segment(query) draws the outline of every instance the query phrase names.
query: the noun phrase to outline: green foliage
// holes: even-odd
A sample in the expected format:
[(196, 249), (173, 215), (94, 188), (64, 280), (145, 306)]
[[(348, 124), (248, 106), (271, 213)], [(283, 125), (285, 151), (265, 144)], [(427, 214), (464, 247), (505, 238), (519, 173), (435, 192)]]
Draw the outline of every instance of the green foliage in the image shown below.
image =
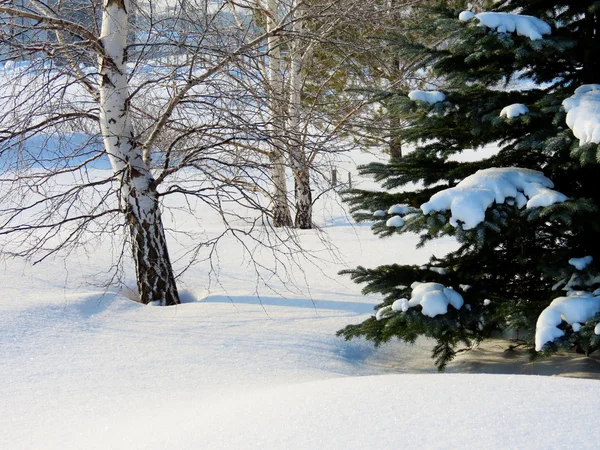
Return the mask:
[[(432, 257), (428, 267), (394, 265), (368, 269), (362, 267), (341, 272), (364, 286), (363, 294), (383, 294), (383, 302), (377, 306), (378, 314), (360, 324), (350, 325), (337, 333), (347, 339), (363, 337), (378, 345), (394, 338), (413, 343), (419, 335), (436, 340), (432, 355), (440, 371), (456, 354), (460, 346), (469, 347), (502, 329), (522, 329), (532, 347), (537, 318), (554, 298), (565, 295), (562, 290), (593, 290), (600, 286), (600, 190), (596, 188), (600, 175), (600, 146), (592, 143), (581, 146), (566, 125), (562, 101), (573, 94), (576, 87), (590, 82), (600, 83), (600, 60), (589, 52), (599, 55), (600, 2), (588, 1), (545, 2), (505, 0), (488, 4), (497, 11), (516, 12), (541, 18), (552, 26), (552, 34), (536, 41), (513, 33), (501, 33), (478, 25), (478, 21), (459, 22), (460, 2), (424, 2), (417, 15), (423, 19), (400, 31), (392, 30), (383, 36), (400, 55), (418, 62), (418, 70), (432, 72), (447, 97), (434, 105), (409, 100), (405, 91), (378, 93), (389, 109), (408, 124), (399, 133), (399, 138), (415, 150), (386, 164), (374, 163), (358, 168), (363, 175), (369, 175), (382, 185), (383, 191), (348, 190), (343, 194), (356, 220), (375, 220), (373, 231), (383, 237), (409, 232), (420, 234), (420, 245), (443, 236), (454, 236), (460, 244), (459, 249), (441, 258)], [(494, 167), (520, 167), (541, 171), (555, 183), (555, 189), (569, 197), (568, 201), (544, 207), (523, 209), (514, 204), (494, 204), (486, 210), (485, 220), (470, 231), (450, 224), (448, 211), (425, 215), (417, 208), (438, 191), (452, 187), (479, 170)], [(423, 315), (419, 306), (396, 312), (390, 307), (396, 299), (412, 297), (412, 282), (435, 282), (453, 288), (463, 296), (466, 305), (457, 310), (450, 306), (447, 314), (430, 317)], [(594, 334), (594, 327), (600, 320), (599, 314), (576, 331), (563, 322), (565, 336), (545, 345), (542, 355), (550, 354), (561, 348), (573, 348), (588, 354), (600, 348), (600, 337)], [(373, 218), (373, 211), (386, 210), (396, 203), (414, 208), (401, 227), (386, 227), (386, 221), (395, 214)], [(503, 107), (516, 103), (526, 104), (530, 113), (513, 118), (499, 117)], [(591, 255), (595, 262), (581, 272), (567, 263), (570, 258)], [(456, 157), (468, 149), (481, 149), (482, 159), (465, 162)], [(491, 157), (484, 148), (498, 145), (499, 151)], [(444, 276), (429, 267), (446, 268)]]

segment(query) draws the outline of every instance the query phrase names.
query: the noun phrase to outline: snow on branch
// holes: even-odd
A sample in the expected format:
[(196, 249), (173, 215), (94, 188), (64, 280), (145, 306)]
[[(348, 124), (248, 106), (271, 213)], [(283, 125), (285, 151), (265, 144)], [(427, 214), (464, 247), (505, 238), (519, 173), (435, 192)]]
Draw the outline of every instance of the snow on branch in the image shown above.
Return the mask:
[(430, 91), (414, 90), (409, 92), (408, 96), (410, 100), (415, 101), (421, 101), (430, 105), (441, 102), (445, 101), (445, 94), (439, 91)]
[(479, 26), (493, 29), (500, 33), (514, 33), (516, 30), (517, 35), (528, 37), (532, 40), (536, 40), (543, 39), (543, 35), (547, 34), (551, 34), (551, 26), (542, 20), (532, 16), (514, 14), (510, 13), (494, 12), (486, 12), (475, 14), (469, 11), (462, 11), (459, 16), (459, 20), (464, 21), (468, 21), (476, 17), (479, 21)]
[(533, 170), (513, 167), (511, 168), (493, 168), (481, 170), (463, 180), (454, 187), (440, 191), (432, 196), (429, 201), (421, 205), (421, 209), (426, 215), (434, 211), (451, 211), (450, 224), (457, 227), (460, 220), (463, 230), (472, 229), (485, 220), (485, 212), (494, 202), (498, 204), (515, 202), (519, 208), (544, 207), (567, 200), (566, 196), (559, 192), (552, 190), (553, 182), (540, 172)]
[(584, 323), (600, 311), (600, 297), (584, 291), (576, 291), (565, 297), (559, 297), (553, 300), (549, 306), (543, 310), (539, 316), (536, 324), (535, 343), (536, 351), (541, 351), (546, 343), (550, 342), (557, 338), (564, 336), (564, 331), (557, 327), (564, 321), (571, 325), (576, 333), (581, 327), (580, 323)]
[(420, 305), (422, 308), (422, 314), (431, 317), (438, 315), (442, 315), (448, 313), (448, 305), (451, 305), (458, 310), (463, 306), (464, 302), (463, 297), (458, 292), (439, 283), (429, 282), (425, 283), (419, 282), (414, 282), (411, 286), (412, 290), (411, 300), (403, 299), (396, 300), (391, 306), (392, 310), (399, 312), (401, 311), (406, 312), (410, 307), (414, 307)]
[(586, 257), (576, 258), (572, 258), (568, 260), (568, 263), (574, 267), (578, 270), (583, 270), (593, 261), (593, 257), (591, 256), (584, 256)]
[(576, 89), (574, 95), (564, 100), (562, 104), (567, 113), (566, 122), (568, 126), (572, 129), (573, 133), (580, 141), (580, 145), (588, 143), (600, 143), (600, 84), (583, 85)]
[(500, 113), (500, 117), (506, 117), (510, 119), (517, 117), (521, 115), (525, 115), (529, 113), (529, 110), (526, 105), (518, 103), (512, 104), (503, 108)]

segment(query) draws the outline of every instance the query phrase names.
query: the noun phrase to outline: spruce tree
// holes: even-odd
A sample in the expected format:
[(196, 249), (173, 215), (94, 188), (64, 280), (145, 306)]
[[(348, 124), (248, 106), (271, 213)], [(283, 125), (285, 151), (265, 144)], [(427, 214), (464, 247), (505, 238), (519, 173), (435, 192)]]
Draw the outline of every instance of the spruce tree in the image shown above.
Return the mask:
[[(596, 290), (600, 285), (600, 188), (600, 149), (597, 142), (581, 142), (567, 125), (563, 103), (579, 86), (600, 83), (600, 1), (507, 1), (492, 2), (494, 12), (512, 14), (508, 20), (530, 15), (550, 25), (546, 31), (498, 26), (449, 2), (428, 2), (421, 23), (406, 35), (396, 35), (392, 41), (403, 59), (415, 55), (438, 80), (443, 95), (429, 93), (408, 97), (409, 92), (381, 93), (411, 125), (402, 130), (400, 138), (415, 150), (386, 164), (374, 163), (360, 167), (360, 172), (381, 181), (382, 191), (349, 190), (344, 194), (356, 220), (376, 220), (372, 230), (383, 237), (406, 232), (420, 233), (420, 244), (444, 236), (455, 236), (460, 248), (441, 258), (432, 257), (427, 266), (388, 265), (370, 269), (362, 267), (345, 271), (355, 282), (365, 284), (363, 292), (384, 295), (375, 315), (360, 324), (350, 325), (337, 333), (347, 339), (362, 336), (378, 345), (395, 337), (410, 343), (423, 335), (437, 341), (432, 353), (437, 367), (442, 370), (462, 346), (469, 347), (505, 329), (520, 330), (521, 343), (531, 348), (532, 356), (551, 353), (565, 347), (589, 354), (600, 347), (600, 299)], [(553, 189), (567, 196), (569, 200), (524, 208), (521, 193), (485, 207), (485, 219), (473, 226), (455, 219), (451, 210), (430, 211), (424, 206), (434, 194), (453, 188), (464, 179), (488, 168), (518, 168), (537, 170), (555, 183)], [(558, 297), (587, 298), (587, 316), (576, 319), (557, 316), (559, 324), (554, 336), (534, 349), (537, 317)], [(425, 306), (416, 304), (426, 286), (445, 294), (449, 302), (447, 313), (425, 314)], [(498, 146), (497, 155), (463, 163), (457, 156), (466, 149), (481, 149), (485, 146)], [(573, 257), (591, 256), (591, 264), (577, 264)], [(419, 188), (408, 191), (397, 189), (413, 183)], [(464, 303), (451, 301), (456, 293), (463, 297)], [(428, 99), (431, 95), (438, 95), (440, 102)], [(504, 107), (520, 104), (507, 112)], [(525, 18), (528, 25), (535, 19)]]

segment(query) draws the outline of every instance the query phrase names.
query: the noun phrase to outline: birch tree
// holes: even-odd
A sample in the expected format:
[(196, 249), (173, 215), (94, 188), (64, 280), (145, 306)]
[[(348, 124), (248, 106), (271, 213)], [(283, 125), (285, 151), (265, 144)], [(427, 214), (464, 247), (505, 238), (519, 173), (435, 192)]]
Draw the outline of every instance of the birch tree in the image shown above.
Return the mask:
[(102, 15), (102, 26), (100, 40), (103, 50), (99, 57), (99, 92), (100, 96), (99, 109), (99, 121), (105, 149), (110, 161), (112, 168), (120, 183), (122, 207), (131, 236), (132, 253), (135, 264), (137, 282), (140, 301), (145, 304), (157, 300), (163, 305), (171, 305), (179, 303), (179, 298), (168, 252), (156, 188), (156, 182), (148, 166), (148, 157), (144, 161), (142, 149), (135, 141), (129, 109), (129, 93), (126, 66), (126, 55), (130, 4), (129, 0), (105, 0)]
[(302, 107), (301, 99), (303, 80), (303, 61), (305, 45), (303, 39), (303, 0), (294, 0), (292, 4), (293, 17), (292, 32), (292, 41), (290, 58), (289, 93), (289, 113), (288, 132), (290, 155), (290, 164), (294, 175), (295, 191), (295, 214), (294, 227), (301, 229), (312, 229), (312, 193), (310, 177), (310, 165), (303, 144), (300, 115)]
[[(248, 29), (248, 21), (235, 19), (234, 9), (244, 7), (240, 1), (226, 14), (217, 8), (208, 16), (186, 9), (175, 17), (161, 15), (148, 6), (137, 11), (136, 24), (149, 28), (130, 30), (135, 5), (126, 0), (105, 0), (101, 14), (84, 26), (57, 5), (33, 0), (24, 8), (5, 0), (0, 3), (0, 21), (12, 27), (0, 27), (1, 60), (4, 64), (0, 89), (0, 103), (4, 113), (0, 120), (0, 161), (3, 165), (0, 190), (0, 235), (8, 237), (1, 253), (42, 259), (88, 239), (86, 233), (114, 233), (125, 226), (135, 268), (139, 301), (171, 305), (179, 302), (174, 273), (169, 256), (161, 211), (163, 199), (176, 195), (205, 202), (223, 217), (226, 232), (241, 236), (250, 233), (242, 228), (234, 229), (227, 221), (228, 215), (240, 221), (239, 213), (225, 211), (224, 204), (232, 201), (258, 213), (248, 219), (251, 231), (267, 212), (257, 197), (269, 179), (264, 157), (271, 155), (259, 146), (262, 124), (255, 121), (257, 105), (244, 92), (253, 75), (241, 73), (243, 60), (248, 65), (262, 56), (261, 46), (284, 27), (280, 20), (263, 33)], [(107, 156), (112, 170), (110, 176), (92, 174), (87, 170)], [(201, 247), (215, 246), (219, 236), (195, 244), (186, 253), (193, 259)], [(289, 240), (276, 238), (256, 241), (266, 246), (291, 245)], [(174, 21), (185, 21), (182, 32), (171, 28)], [(73, 135), (86, 136), (74, 149)], [(46, 142), (34, 150), (31, 141)], [(176, 174), (187, 171), (184, 180)], [(136, 58), (127, 62), (128, 53)]]
[[(271, 143), (270, 158), (272, 166), (272, 199), (273, 223), (276, 227), (291, 226), (292, 222), (289, 210), (285, 170), (286, 166), (284, 134), (285, 126), (282, 108), (283, 84), (281, 69), (280, 37), (273, 32), (267, 39), (267, 56), (268, 60), (267, 75), (268, 84), (267, 91), (270, 114)], [(279, 0), (267, 0), (266, 9), (266, 24), (267, 32), (272, 32), (279, 22)]]

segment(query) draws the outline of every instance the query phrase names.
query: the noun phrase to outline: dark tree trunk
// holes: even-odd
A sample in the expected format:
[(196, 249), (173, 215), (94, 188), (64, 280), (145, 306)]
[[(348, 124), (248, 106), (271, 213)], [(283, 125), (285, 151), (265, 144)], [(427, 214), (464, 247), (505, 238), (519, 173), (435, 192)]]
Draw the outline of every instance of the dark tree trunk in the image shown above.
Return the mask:
[(307, 166), (303, 170), (296, 174), (295, 179), (295, 195), (296, 203), (295, 228), (304, 229), (313, 229), (312, 216), (312, 192), (310, 186), (310, 172)]
[(156, 189), (152, 185), (144, 192), (132, 192), (129, 197), (130, 201), (127, 206), (126, 215), (131, 239), (133, 259), (135, 263), (136, 277), (140, 302), (147, 304), (154, 301), (159, 301), (161, 305), (174, 305), (180, 303), (174, 275), (169, 256), (157, 195)]

